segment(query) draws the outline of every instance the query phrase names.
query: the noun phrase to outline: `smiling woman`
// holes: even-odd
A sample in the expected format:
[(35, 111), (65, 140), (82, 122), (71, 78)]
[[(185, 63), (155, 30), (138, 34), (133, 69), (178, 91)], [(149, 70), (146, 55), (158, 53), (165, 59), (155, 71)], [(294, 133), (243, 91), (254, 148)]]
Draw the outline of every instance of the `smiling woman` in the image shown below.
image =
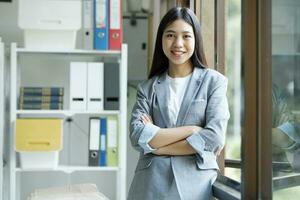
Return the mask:
[(137, 100), (133, 109), (130, 125), (130, 139), (133, 147), (140, 152), (140, 156), (128, 196), (128, 200), (151, 200), (155, 199), (170, 200), (188, 199), (190, 200), (207, 199), (211, 198), (212, 185), (217, 176), (218, 165), (216, 161), (216, 156), (224, 146), (225, 132), (229, 115), (226, 93), (227, 87), (227, 79), (219, 73), (207, 68), (200, 29), (200, 25), (193, 12), (187, 8), (175, 7), (167, 12), (160, 24), (158, 30), (154, 55), (149, 79), (139, 85), (137, 93)]

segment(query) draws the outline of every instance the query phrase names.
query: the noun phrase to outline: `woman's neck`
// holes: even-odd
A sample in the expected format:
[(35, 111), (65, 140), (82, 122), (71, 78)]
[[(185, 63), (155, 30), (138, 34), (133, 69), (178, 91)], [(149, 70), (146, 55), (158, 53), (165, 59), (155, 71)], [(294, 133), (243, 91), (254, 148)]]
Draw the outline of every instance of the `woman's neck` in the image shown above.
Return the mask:
[(180, 66), (178, 66), (170, 65), (168, 69), (168, 75), (173, 78), (182, 77), (184, 77), (192, 73), (193, 69), (192, 65)]

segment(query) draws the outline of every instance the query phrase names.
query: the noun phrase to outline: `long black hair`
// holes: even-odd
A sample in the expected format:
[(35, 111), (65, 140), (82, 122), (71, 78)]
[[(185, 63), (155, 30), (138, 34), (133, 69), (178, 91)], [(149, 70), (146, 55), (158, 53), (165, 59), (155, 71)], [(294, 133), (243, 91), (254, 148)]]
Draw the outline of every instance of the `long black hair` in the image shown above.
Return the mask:
[(195, 15), (190, 9), (182, 7), (175, 7), (170, 9), (162, 19), (160, 23), (158, 28), (155, 46), (153, 58), (150, 73), (148, 77), (149, 79), (156, 75), (164, 73), (168, 68), (168, 59), (163, 51), (162, 44), (162, 39), (163, 33), (167, 26), (176, 20), (181, 19), (192, 26), (194, 34), (195, 40), (195, 47), (193, 55), (192, 54), (191, 59), (193, 67), (206, 68), (207, 64), (204, 52), (203, 43), (201, 33), (200, 24)]

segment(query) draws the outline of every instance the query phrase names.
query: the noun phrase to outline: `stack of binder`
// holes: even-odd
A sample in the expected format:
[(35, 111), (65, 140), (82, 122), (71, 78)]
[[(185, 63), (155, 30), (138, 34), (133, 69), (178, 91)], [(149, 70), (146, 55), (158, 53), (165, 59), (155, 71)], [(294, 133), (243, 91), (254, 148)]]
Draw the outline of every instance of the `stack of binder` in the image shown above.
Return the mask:
[(120, 85), (119, 78), (119, 64), (117, 63), (90, 62), (70, 62), (70, 110), (90, 111), (115, 110), (119, 110), (119, 89)]
[(20, 89), (19, 104), (19, 109), (29, 110), (59, 110), (63, 109), (63, 104), (64, 88), (60, 87), (21, 87)]
[(120, 50), (123, 37), (122, 22), (122, 0), (84, 0), (83, 3), (83, 45), (85, 49), (108, 50)]
[(104, 64), (101, 62), (71, 62), (70, 65), (70, 110), (78, 110), (83, 111), (87, 110), (92, 111), (103, 111), (103, 86)]
[(89, 166), (117, 166), (118, 164), (118, 124), (117, 117), (111, 116), (104, 118), (90, 118), (89, 141)]

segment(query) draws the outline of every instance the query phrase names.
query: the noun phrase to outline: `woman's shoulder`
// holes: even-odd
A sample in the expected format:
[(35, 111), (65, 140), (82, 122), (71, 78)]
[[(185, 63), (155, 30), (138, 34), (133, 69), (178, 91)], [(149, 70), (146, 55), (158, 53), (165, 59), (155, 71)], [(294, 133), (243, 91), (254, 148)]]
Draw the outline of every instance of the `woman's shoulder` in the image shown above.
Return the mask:
[(214, 82), (225, 82), (223, 81), (227, 82), (227, 77), (224, 76), (224, 75), (217, 71), (213, 69), (209, 68), (199, 68), (196, 70), (203, 71), (199, 73), (199, 79), (203, 73), (204, 75), (205, 73), (205, 78), (207, 81)]
[(139, 88), (148, 89), (146, 88), (151, 88), (156, 81), (158, 77), (159, 76), (155, 76), (151, 78), (143, 81), (140, 83), (138, 85)]
[(153, 89), (153, 87), (157, 81), (159, 77), (160, 76), (155, 76), (149, 79), (145, 80), (138, 84), (138, 88), (136, 88), (144, 93), (151, 93)]

